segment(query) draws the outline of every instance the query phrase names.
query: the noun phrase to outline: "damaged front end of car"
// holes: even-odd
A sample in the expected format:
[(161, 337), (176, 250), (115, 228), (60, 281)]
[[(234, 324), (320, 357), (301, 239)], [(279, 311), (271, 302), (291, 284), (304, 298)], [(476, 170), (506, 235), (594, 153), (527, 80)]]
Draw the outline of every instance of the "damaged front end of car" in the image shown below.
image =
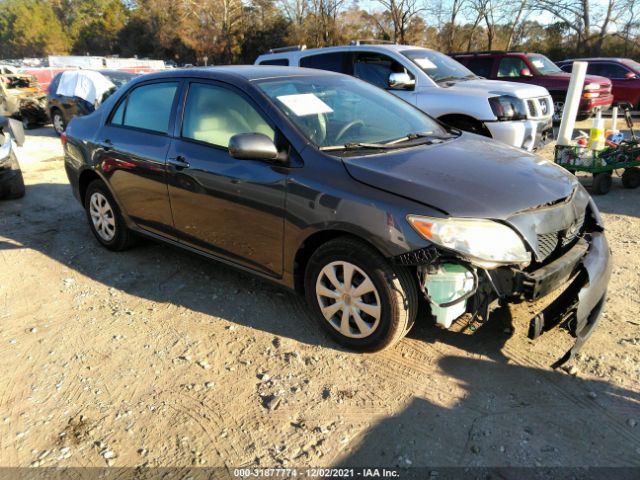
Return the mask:
[(514, 214), (504, 221), (469, 219), (441, 219), (409, 215), (408, 221), (421, 236), (433, 243), (429, 247), (396, 256), (394, 262), (415, 269), (420, 289), (430, 305), (431, 312), (438, 326), (451, 330), (472, 332), (487, 321), (496, 305), (527, 303), (538, 312), (529, 322), (528, 336), (533, 340), (554, 327), (564, 328), (576, 339), (572, 348), (552, 365), (555, 369), (570, 360), (581, 348), (597, 324), (605, 302), (607, 286), (611, 273), (610, 251), (604, 232), (604, 227), (597, 208), (583, 187), (576, 185), (571, 195), (558, 201)]
[(26, 129), (46, 124), (48, 120), (46, 105), (46, 95), (34, 77), (30, 75), (16, 74), (8, 74), (4, 75), (0, 75), (0, 115), (11, 117), (21, 121)]

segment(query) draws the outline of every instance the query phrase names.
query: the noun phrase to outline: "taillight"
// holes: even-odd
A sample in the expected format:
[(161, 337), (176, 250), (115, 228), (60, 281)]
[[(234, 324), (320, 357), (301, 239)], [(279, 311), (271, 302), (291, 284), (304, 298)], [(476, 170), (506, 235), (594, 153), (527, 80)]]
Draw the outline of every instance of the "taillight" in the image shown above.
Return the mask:
[(65, 146), (67, 143), (67, 136), (66, 132), (62, 132), (60, 136), (60, 140), (63, 146)]

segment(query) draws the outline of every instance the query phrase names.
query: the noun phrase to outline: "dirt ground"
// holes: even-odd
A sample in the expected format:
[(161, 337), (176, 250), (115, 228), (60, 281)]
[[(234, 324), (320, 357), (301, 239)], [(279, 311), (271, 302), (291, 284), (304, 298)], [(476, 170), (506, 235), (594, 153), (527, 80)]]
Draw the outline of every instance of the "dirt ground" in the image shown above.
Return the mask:
[(577, 359), (561, 371), (548, 368), (572, 344), (565, 332), (549, 332), (533, 342), (526, 339), (527, 315), (502, 310), (472, 337), (441, 331), (422, 320), (395, 349), (374, 355), (354, 354), (337, 348), (307, 314), (303, 303), (296, 295), (232, 269), (150, 241), (122, 254), (102, 250), (90, 233), (83, 210), (72, 196), (63, 168), (59, 141), (48, 128), (31, 131), (19, 155), (28, 189), (25, 199), (0, 203), (0, 466), (273, 466), (303, 467), (308, 466), (640, 466), (640, 190), (624, 190), (616, 177), (611, 193), (596, 200), (604, 216), (615, 263), (608, 304), (600, 325)]

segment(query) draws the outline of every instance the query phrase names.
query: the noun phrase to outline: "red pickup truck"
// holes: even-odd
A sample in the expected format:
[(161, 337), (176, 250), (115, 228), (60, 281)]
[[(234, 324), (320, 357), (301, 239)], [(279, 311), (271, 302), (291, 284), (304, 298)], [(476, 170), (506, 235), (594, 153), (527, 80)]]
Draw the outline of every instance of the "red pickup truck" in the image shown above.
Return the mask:
[[(543, 55), (535, 53), (511, 52), (491, 52), (477, 52), (450, 54), (454, 58), (476, 74), (485, 78), (527, 83), (544, 87), (549, 91), (554, 102), (554, 121), (560, 121), (571, 74), (563, 71), (549, 59)], [(585, 119), (593, 115), (598, 108), (605, 110), (610, 108), (614, 100), (611, 81), (603, 76), (586, 75), (583, 92), (578, 113), (578, 119)]]

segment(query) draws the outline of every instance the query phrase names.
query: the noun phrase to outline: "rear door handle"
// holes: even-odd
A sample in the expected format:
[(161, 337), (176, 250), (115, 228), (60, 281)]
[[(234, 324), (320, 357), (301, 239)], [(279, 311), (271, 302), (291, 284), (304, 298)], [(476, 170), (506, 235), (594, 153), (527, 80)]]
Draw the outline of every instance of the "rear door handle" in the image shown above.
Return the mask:
[(173, 158), (169, 158), (167, 162), (178, 170), (184, 169), (190, 167), (190, 165), (186, 159), (186, 158), (180, 155)]

